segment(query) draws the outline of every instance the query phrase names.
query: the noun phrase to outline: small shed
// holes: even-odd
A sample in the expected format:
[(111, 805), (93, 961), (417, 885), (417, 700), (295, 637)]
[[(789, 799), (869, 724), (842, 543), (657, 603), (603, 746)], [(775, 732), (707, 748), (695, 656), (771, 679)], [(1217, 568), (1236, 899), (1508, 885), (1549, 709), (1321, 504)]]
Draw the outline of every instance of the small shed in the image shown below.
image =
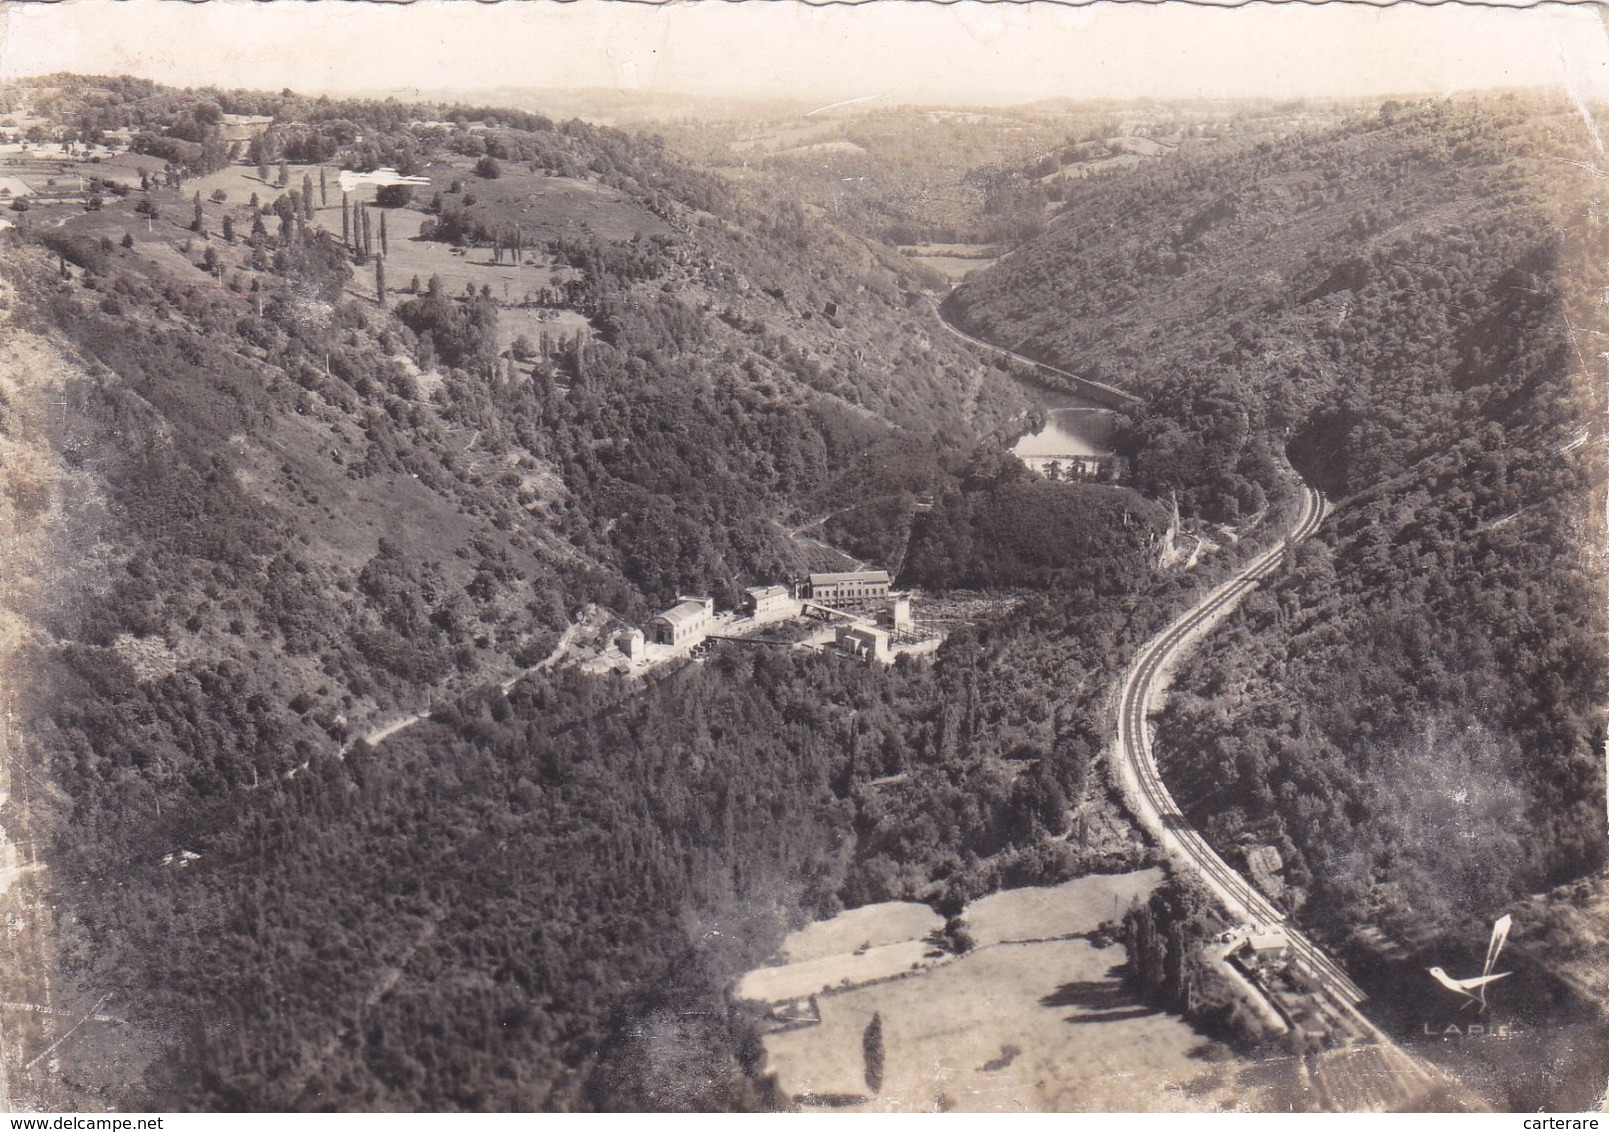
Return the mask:
[(644, 658), (646, 650), (646, 640), (643, 631), (639, 629), (630, 629), (623, 632), (617, 637), (616, 644), (620, 651), (629, 661), (636, 662)]

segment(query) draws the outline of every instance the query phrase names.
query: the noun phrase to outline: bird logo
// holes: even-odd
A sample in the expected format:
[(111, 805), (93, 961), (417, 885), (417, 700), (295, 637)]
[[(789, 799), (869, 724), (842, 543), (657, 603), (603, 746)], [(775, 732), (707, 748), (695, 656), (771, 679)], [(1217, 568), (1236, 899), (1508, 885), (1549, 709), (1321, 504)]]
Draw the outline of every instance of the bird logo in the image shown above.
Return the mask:
[(1465, 999), (1459, 1009), (1478, 1006), (1478, 1013), (1487, 1013), (1486, 990), (1490, 984), (1508, 976), (1513, 972), (1494, 973), (1493, 969), (1507, 940), (1512, 923), (1511, 915), (1504, 915), (1494, 924), (1482, 973), (1479, 977), (1460, 979), (1449, 976), (1440, 966), (1428, 968), (1429, 973), (1440, 985)]

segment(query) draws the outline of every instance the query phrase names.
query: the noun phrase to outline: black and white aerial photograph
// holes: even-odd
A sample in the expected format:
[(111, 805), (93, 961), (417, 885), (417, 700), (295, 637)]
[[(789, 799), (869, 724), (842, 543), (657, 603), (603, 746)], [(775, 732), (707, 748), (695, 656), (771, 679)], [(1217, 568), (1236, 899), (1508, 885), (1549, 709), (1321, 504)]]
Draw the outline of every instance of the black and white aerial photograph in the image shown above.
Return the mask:
[(0, 1), (0, 1108), (13, 1113), (1554, 1113), (1561, 1129), (1609, 1107), (1609, 153), (1609, 19), (1598, 5), (766, 2)]

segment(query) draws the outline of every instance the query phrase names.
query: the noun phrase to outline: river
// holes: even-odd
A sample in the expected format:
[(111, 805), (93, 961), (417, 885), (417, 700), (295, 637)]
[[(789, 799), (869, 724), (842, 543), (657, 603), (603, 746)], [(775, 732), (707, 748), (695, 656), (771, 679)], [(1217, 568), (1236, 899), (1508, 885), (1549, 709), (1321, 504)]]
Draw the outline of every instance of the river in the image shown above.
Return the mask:
[(1042, 471), (1053, 461), (1065, 464), (1068, 457), (1104, 458), (1112, 454), (1113, 413), (1075, 395), (1024, 382), (1021, 387), (1045, 413), (1045, 424), (1039, 431), (1023, 435), (1012, 448), (1012, 452), (1036, 470)]

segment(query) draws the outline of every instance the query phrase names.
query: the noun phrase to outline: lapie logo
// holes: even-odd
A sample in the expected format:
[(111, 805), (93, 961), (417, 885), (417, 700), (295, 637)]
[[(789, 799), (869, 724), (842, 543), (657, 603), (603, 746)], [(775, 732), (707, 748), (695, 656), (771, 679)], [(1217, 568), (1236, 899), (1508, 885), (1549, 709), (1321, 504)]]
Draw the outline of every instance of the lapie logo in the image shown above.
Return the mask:
[(1442, 1028), (1436, 1028), (1426, 1022), (1423, 1026), (1423, 1034), (1428, 1037), (1453, 1038), (1478, 1038), (1482, 1037), (1513, 1038), (1520, 1032), (1511, 1023), (1490, 1024), (1472, 1023), (1463, 1027), (1453, 1022)]
[(1488, 987), (1493, 983), (1508, 976), (1513, 972), (1494, 972), (1494, 968), (1508, 937), (1512, 923), (1511, 915), (1504, 915), (1494, 924), (1482, 972), (1479, 976), (1460, 978), (1449, 976), (1440, 966), (1428, 968), (1429, 973), (1441, 986), (1464, 999), (1460, 1006), (1460, 1010), (1475, 1006), (1480, 1014), (1485, 1014), (1489, 1009), (1486, 997)]

